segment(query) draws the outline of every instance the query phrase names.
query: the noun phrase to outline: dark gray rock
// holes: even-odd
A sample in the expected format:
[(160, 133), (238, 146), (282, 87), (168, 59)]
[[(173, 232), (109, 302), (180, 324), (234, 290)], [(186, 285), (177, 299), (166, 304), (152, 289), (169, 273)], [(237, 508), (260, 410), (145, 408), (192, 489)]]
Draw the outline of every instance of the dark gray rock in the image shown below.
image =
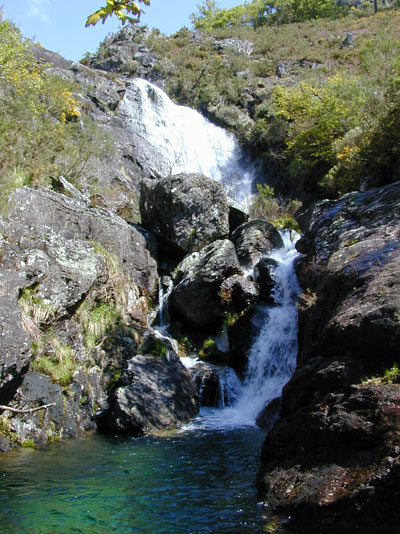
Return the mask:
[(232, 275), (241, 274), (241, 269), (232, 243), (227, 240), (218, 240), (199, 251), (188, 256), (179, 264), (174, 280), (174, 287), (170, 297), (171, 310), (180, 316), (186, 322), (194, 326), (201, 327), (220, 321), (225, 311), (228, 307), (220, 293), (223, 282)]
[(127, 368), (121, 380), (121, 385), (112, 394), (110, 400), (111, 408), (99, 417), (98, 422), (100, 429), (107, 432), (114, 432), (132, 434), (153, 433), (158, 430), (175, 427), (195, 416), (198, 410), (198, 395), (189, 373), (179, 360), (175, 358), (168, 361), (163, 358), (147, 355), (138, 355), (127, 362)]
[(256, 421), (257, 426), (269, 432), (272, 428), (275, 423), (278, 419), (281, 406), (281, 397), (274, 399), (267, 404), (257, 416)]
[(199, 394), (200, 406), (217, 407), (222, 407), (229, 406), (237, 396), (241, 386), (240, 382), (232, 368), (224, 365), (214, 365), (207, 362), (199, 362), (192, 366), (189, 370)]
[(304, 234), (297, 247), (306, 254), (297, 266), (300, 281), (305, 291), (299, 302), (299, 349), (298, 368), (283, 391), (280, 418), (266, 438), (263, 448), (258, 483), (260, 495), (266, 499), (271, 510), (290, 516), (295, 532), (323, 534), (363, 532), (374, 534), (397, 531), (400, 517), (396, 504), (399, 497), (400, 477), (400, 387), (398, 375), (385, 376), (385, 371), (398, 361), (400, 334), (400, 182), (383, 188), (348, 194), (336, 201), (324, 201), (313, 206), (301, 218)]
[(243, 208), (240, 204), (233, 199), (229, 197), (227, 197), (229, 209), (229, 232), (232, 233), (237, 228), (244, 223), (248, 221), (249, 215)]
[(235, 246), (236, 252), (241, 265), (247, 268), (254, 266), (261, 258), (269, 253), (275, 248), (279, 248), (283, 246), (283, 242), (277, 230), (269, 222), (262, 220), (252, 220), (243, 224), (233, 232), (231, 238)]
[[(66, 61), (58, 55), (34, 44), (32, 48), (35, 57), (39, 63), (45, 64), (49, 72), (73, 83), (79, 84), (80, 109), (83, 119), (80, 126), (84, 129), (91, 128), (90, 121), (86, 122), (87, 118), (95, 120), (98, 130), (91, 134), (97, 136), (99, 146), (104, 145), (106, 149), (96, 154), (88, 154), (84, 165), (75, 170), (74, 178), (80, 190), (93, 205), (107, 207), (135, 224), (141, 221), (138, 209), (138, 180), (141, 170), (137, 160), (134, 139), (130, 128), (118, 111), (126, 91), (126, 82), (106, 72), (97, 71), (80, 64)], [(54, 186), (62, 189), (58, 177), (54, 177)]]
[(277, 261), (271, 258), (262, 258), (256, 265), (254, 269), (254, 277), (256, 282), (259, 289), (261, 299), (269, 303), (273, 303), (272, 293), (275, 283), (272, 274), (273, 270), (278, 266)]
[(308, 290), (308, 296), (300, 306), (300, 357), (300, 361), (304, 362), (310, 357), (320, 354), (332, 355), (350, 353), (357, 356), (373, 369), (392, 365), (400, 342), (400, 246), (399, 242), (400, 228), (400, 183), (360, 193), (351, 193), (336, 201), (325, 201), (314, 206), (303, 218), (309, 228), (297, 246), (307, 253), (297, 268), (301, 286)]
[[(76, 437), (84, 431), (94, 429), (95, 425), (91, 419), (94, 412), (106, 403), (108, 389), (120, 372), (124, 361), (131, 356), (146, 328), (150, 299), (156, 289), (158, 278), (154, 239), (147, 231), (129, 224), (113, 212), (103, 208), (90, 208), (83, 198), (73, 198), (45, 189), (34, 190), (24, 187), (12, 193), (6, 220), (0, 220), (1, 237), (0, 290), (2, 330), (0, 338), (2, 371), (0, 386), (0, 401), (18, 410), (30, 409), (55, 401), (57, 406), (27, 414), (7, 412), (12, 440), (20, 444), (31, 439), (37, 446), (61, 437)], [(26, 372), (30, 366), (42, 372)], [(35, 340), (35, 350), (32, 355), (29, 349)], [(108, 321), (102, 333), (103, 320)]]
[(118, 32), (114, 35), (105, 39), (101, 44), (96, 54), (90, 55), (83, 61), (92, 68), (104, 70), (110, 72), (116, 72), (148, 79), (153, 81), (157, 79), (157, 74), (154, 68), (158, 59), (158, 55), (150, 50), (145, 43), (150, 34), (150, 30), (146, 26), (134, 25), (129, 24), (125, 26)]
[(353, 34), (349, 32), (347, 33), (346, 34), (345, 38), (342, 42), (339, 47), (340, 49), (348, 47), (353, 47), (354, 45), (355, 40)]
[(213, 241), (227, 237), (229, 233), (229, 210), (226, 195), (222, 186), (218, 183), (200, 174), (179, 174), (156, 180), (142, 181), (140, 207), (143, 225), (161, 238), (182, 253), (188, 253), (199, 250)]
[(0, 379), (0, 404), (8, 404), (22, 380), (29, 366), (31, 341), (23, 328), (21, 311), (18, 305), (19, 295), (26, 283), (26, 275), (23, 255), (17, 248), (3, 242), (0, 251)]
[(156, 287), (158, 278), (156, 260), (152, 257), (147, 245), (146, 237), (134, 227), (128, 224), (120, 217), (105, 209), (91, 209), (78, 201), (48, 190), (34, 190), (23, 186), (12, 195), (9, 202), (10, 207), (7, 219), (9, 224), (7, 230), (9, 239), (17, 242), (21, 249), (37, 249), (39, 244), (51, 255), (56, 255), (60, 264), (66, 263), (65, 269), (74, 269), (73, 263), (77, 265), (76, 269), (87, 272), (89, 286), (93, 272), (98, 268), (95, 259), (90, 260), (88, 256), (88, 244), (78, 243), (75, 247), (74, 240), (80, 242), (89, 240), (93, 243), (98, 243), (117, 257), (123, 270), (127, 275), (132, 283), (136, 284), (138, 291), (151, 295)]
[[(16, 399), (16, 406), (21, 410), (34, 408), (52, 403), (55, 405), (46, 409), (36, 411), (30, 414), (20, 414), (12, 416), (9, 420), (11, 430), (18, 436), (18, 441), (21, 443), (32, 440), (36, 445), (41, 446), (45, 445), (48, 441), (50, 433), (54, 438), (62, 435), (61, 429), (63, 424), (64, 412), (62, 388), (60, 385), (52, 383), (50, 379), (46, 376), (30, 370), (25, 377), (23, 383), (17, 393)], [(59, 432), (54, 432), (56, 428)]]
[(238, 315), (243, 314), (251, 308), (255, 303), (258, 296), (258, 291), (255, 283), (242, 275), (236, 274), (224, 280), (221, 285), (220, 294), (224, 303), (228, 306), (229, 311)]

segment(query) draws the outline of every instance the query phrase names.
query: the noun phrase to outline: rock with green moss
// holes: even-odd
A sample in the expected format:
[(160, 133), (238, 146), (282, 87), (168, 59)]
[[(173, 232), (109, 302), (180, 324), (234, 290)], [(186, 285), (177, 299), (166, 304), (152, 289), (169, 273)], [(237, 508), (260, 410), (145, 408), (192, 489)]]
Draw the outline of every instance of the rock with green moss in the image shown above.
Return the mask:
[(166, 359), (158, 356), (144, 355), (138, 355), (127, 362), (125, 371), (121, 378), (117, 388), (111, 395), (109, 400), (110, 408), (102, 412), (97, 418), (97, 423), (102, 431), (136, 435), (144, 433), (153, 433), (160, 429), (173, 428), (186, 422), (197, 414), (198, 408), (198, 394), (189, 373), (178, 358)]

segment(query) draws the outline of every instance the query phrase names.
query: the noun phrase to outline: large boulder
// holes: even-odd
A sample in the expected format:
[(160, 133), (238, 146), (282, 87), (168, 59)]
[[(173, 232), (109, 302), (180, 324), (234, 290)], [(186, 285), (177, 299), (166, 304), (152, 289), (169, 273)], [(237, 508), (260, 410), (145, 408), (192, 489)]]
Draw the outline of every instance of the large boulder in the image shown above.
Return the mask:
[(199, 250), (213, 241), (227, 237), (229, 233), (229, 209), (226, 195), (222, 185), (200, 174), (180, 174), (163, 178), (159, 180), (143, 180), (142, 185), (140, 206), (143, 225), (180, 252), (186, 254)]
[(237, 255), (241, 265), (246, 268), (251, 268), (275, 248), (279, 248), (283, 246), (283, 242), (279, 233), (272, 224), (262, 220), (252, 220), (238, 227), (232, 234), (231, 239), (234, 243)]
[(280, 418), (264, 442), (257, 488), (271, 510), (289, 516), (296, 532), (323, 534), (365, 532), (373, 534), (397, 531), (400, 518), (398, 506), (400, 479), (400, 378), (397, 366), (400, 340), (400, 182), (383, 188), (359, 193), (351, 193), (336, 201), (324, 201), (312, 207), (302, 217), (304, 236), (297, 245), (304, 255), (297, 268), (304, 291), (299, 303), (299, 357), (297, 370), (283, 391)]
[[(122, 269), (130, 280), (137, 288), (138, 293), (152, 294), (156, 288), (158, 279), (156, 257), (156, 248), (149, 235), (129, 224), (117, 215), (105, 209), (88, 207), (78, 200), (47, 190), (34, 190), (27, 187), (23, 187), (14, 192), (9, 201), (7, 236), (23, 250), (43, 249), (49, 258), (57, 256), (60, 268), (70, 272), (73, 280), (76, 275), (71, 274), (73, 269), (86, 272), (89, 278), (96, 268), (87, 257), (88, 245), (98, 246), (116, 256)], [(74, 241), (80, 242), (74, 246)], [(88, 242), (85, 246), (82, 242)]]
[(175, 427), (186, 422), (197, 414), (198, 408), (198, 395), (189, 373), (178, 358), (165, 359), (157, 356), (145, 355), (138, 355), (128, 361), (126, 368), (119, 385), (112, 394), (110, 400), (110, 408), (97, 419), (101, 431), (124, 433), (135, 435), (143, 433), (153, 433), (158, 430)]
[(227, 305), (221, 292), (222, 284), (230, 277), (234, 275), (241, 275), (242, 273), (233, 245), (229, 240), (218, 240), (203, 249), (188, 256), (178, 265), (174, 280), (174, 286), (170, 298), (171, 311), (175, 312), (185, 321), (191, 325), (201, 327), (213, 324), (221, 320), (224, 313), (227, 309)]

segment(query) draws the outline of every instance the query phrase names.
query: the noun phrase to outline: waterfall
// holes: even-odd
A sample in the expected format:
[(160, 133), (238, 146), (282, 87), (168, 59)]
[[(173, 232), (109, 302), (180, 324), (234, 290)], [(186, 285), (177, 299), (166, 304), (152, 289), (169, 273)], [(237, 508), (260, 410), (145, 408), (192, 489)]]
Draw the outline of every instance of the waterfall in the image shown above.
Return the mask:
[(242, 152), (234, 135), (221, 128), (214, 125), (193, 109), (173, 103), (161, 89), (143, 79), (133, 79), (128, 82), (125, 94), (119, 106), (119, 113), (134, 137), (143, 139), (138, 152), (139, 163), (152, 174), (158, 176), (166, 176), (183, 172), (188, 173), (201, 173), (223, 184), (231, 197), (240, 202), (246, 201), (251, 193), (251, 186), (256, 174), (255, 168)]
[[(256, 175), (255, 167), (245, 157), (233, 135), (225, 130), (214, 125), (193, 109), (173, 103), (161, 89), (142, 79), (128, 80), (124, 96), (119, 106), (119, 116), (131, 131), (139, 164), (153, 176), (166, 176), (179, 173), (201, 173), (223, 184), (231, 197), (244, 204), (250, 197), (252, 184)], [(285, 246), (270, 255), (278, 264), (272, 273), (275, 283), (273, 306), (259, 306), (258, 313), (261, 318), (260, 330), (248, 356), (248, 370), (242, 385), (234, 374), (220, 374), (220, 391), (222, 410), (211, 409), (202, 410), (199, 420), (207, 427), (219, 427), (247, 425), (254, 425), (256, 416), (268, 402), (281, 394), (282, 388), (289, 379), (295, 368), (297, 349), (297, 310), (295, 304), (298, 287), (293, 265), (297, 255), (288, 233), (284, 234)], [(151, 327), (156, 336), (171, 347), (173, 352), (177, 353), (177, 342), (168, 335), (168, 313), (167, 304), (169, 291), (160, 286), (158, 316), (160, 325)], [(217, 339), (220, 348), (226, 347), (226, 334)], [(197, 361), (189, 358), (184, 362), (187, 367), (193, 366)]]
[(296, 298), (299, 292), (299, 288), (294, 268), (294, 261), (298, 255), (294, 247), (294, 241), (289, 232), (283, 233), (284, 241), (284, 247), (272, 253), (270, 257), (277, 261), (277, 265), (272, 274), (275, 284), (273, 292), (274, 306), (265, 306), (260, 309), (263, 321), (259, 334), (252, 346), (248, 358), (248, 367), (241, 395), (235, 407), (239, 415), (249, 422), (253, 424), (258, 414), (268, 402), (280, 395), (283, 387), (288, 381), (295, 370), (297, 353), (297, 315)]
[(219, 376), (220, 402), (220, 407), (225, 408), (233, 405), (236, 400), (237, 399), (242, 387), (239, 379), (235, 372), (232, 368), (225, 367), (223, 371)]
[(167, 358), (177, 357), (179, 349), (177, 340), (169, 335), (168, 330), (169, 321), (168, 300), (170, 294), (173, 288), (173, 283), (171, 279), (168, 279), (167, 287), (165, 291), (161, 278), (159, 281), (159, 293), (158, 291), (159, 302), (157, 310), (158, 321), (158, 325), (151, 324), (148, 319), (147, 326), (148, 330), (153, 334), (155, 338), (165, 345), (167, 349)]
[(273, 294), (274, 306), (259, 306), (258, 312), (261, 317), (261, 327), (248, 355), (248, 368), (242, 386), (236, 389), (236, 400), (232, 406), (228, 406), (221, 410), (209, 409), (202, 409), (199, 418), (185, 428), (232, 428), (242, 426), (254, 426), (257, 415), (270, 401), (281, 395), (282, 388), (290, 378), (295, 369), (297, 353), (297, 317), (296, 298), (300, 290), (294, 268), (294, 262), (299, 253), (294, 248), (295, 241), (299, 236), (293, 232), (286, 231), (282, 233), (284, 241), (284, 247), (273, 251), (269, 256), (278, 262), (272, 273), (275, 283)]

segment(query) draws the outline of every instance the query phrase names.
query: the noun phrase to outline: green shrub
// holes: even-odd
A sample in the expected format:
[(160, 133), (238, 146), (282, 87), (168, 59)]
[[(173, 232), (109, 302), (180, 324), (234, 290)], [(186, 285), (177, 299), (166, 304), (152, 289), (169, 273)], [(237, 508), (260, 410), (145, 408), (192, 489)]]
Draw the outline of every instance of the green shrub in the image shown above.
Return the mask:
[(363, 384), (372, 384), (376, 385), (381, 384), (396, 384), (400, 383), (400, 369), (397, 363), (394, 363), (392, 367), (384, 371), (383, 375), (370, 378), (363, 380)]
[(44, 344), (44, 348), (42, 353), (37, 355), (35, 359), (32, 362), (32, 367), (39, 372), (48, 375), (52, 381), (62, 386), (66, 387), (72, 382), (73, 374), (78, 367), (73, 348), (65, 343), (62, 343), (56, 335), (48, 335)]
[(1, 173), (0, 192), (3, 202), (3, 208), (7, 197), (12, 190), (23, 185), (48, 187), (62, 175), (80, 187), (78, 179), (94, 156), (102, 153), (110, 147), (106, 142), (106, 136), (95, 126), (93, 121), (81, 114), (79, 100), (75, 95), (79, 90), (78, 86), (51, 74), (46, 65), (39, 64), (33, 58), (28, 41), (24, 41), (18, 28), (9, 21), (0, 19), (0, 169)]
[(217, 348), (215, 339), (211, 337), (204, 339), (201, 349), (199, 351), (199, 357), (202, 359), (207, 359), (213, 356), (218, 350)]
[(271, 223), (278, 229), (289, 228), (299, 232), (298, 225), (294, 218), (294, 213), (300, 208), (301, 204), (298, 200), (285, 200), (275, 196), (273, 188), (265, 183), (265, 185), (257, 184), (257, 188), (258, 194), (254, 196), (249, 211), (251, 217), (255, 219), (264, 219)]

